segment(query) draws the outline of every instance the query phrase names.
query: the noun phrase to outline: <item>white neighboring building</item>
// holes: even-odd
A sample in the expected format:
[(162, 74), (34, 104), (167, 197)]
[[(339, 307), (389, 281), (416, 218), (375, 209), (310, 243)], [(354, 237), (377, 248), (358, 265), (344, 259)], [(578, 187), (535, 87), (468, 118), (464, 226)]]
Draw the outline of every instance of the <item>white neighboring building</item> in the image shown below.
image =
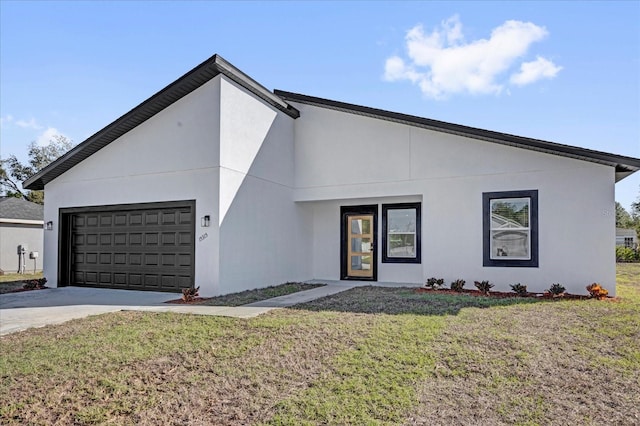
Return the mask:
[(614, 183), (640, 169), (640, 159), (616, 155), (282, 91), (271, 92), (216, 54), (94, 135), (24, 183), (27, 189), (46, 189), (45, 221), (54, 224), (45, 234), (45, 275), (50, 286), (71, 285), (173, 291), (196, 284), (205, 297), (296, 280), (363, 280), (421, 284), (429, 277), (491, 281), (502, 291), (518, 281), (539, 292), (559, 281), (572, 293), (585, 293), (585, 286), (598, 281), (615, 294), (614, 234), (615, 230)]
[(44, 206), (14, 197), (0, 197), (0, 270), (6, 273), (28, 272), (32, 273), (36, 270), (42, 270), (43, 226)]
[(637, 233), (634, 229), (616, 228), (616, 246), (623, 246), (636, 249), (638, 248), (638, 238)]

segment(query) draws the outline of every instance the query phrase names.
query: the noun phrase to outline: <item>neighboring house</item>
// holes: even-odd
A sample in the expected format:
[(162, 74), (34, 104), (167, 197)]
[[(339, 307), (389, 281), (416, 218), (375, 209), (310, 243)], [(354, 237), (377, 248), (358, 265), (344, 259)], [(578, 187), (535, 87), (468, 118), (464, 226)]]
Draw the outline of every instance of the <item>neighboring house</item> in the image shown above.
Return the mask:
[(638, 246), (638, 238), (636, 230), (632, 229), (616, 228), (616, 246), (623, 246), (636, 249)]
[(45, 273), (49, 285), (71, 285), (173, 291), (196, 284), (205, 297), (291, 281), (348, 279), (421, 284), (426, 278), (465, 279), (471, 287), (474, 280), (488, 280), (504, 291), (513, 283), (524, 283), (532, 291), (541, 291), (558, 282), (574, 293), (586, 293), (585, 286), (597, 281), (615, 294), (614, 234), (615, 230), (614, 183), (640, 169), (640, 159), (632, 158), (282, 91), (271, 92), (216, 54), (25, 181), (26, 189), (46, 189), (45, 221), (52, 222), (52, 230), (45, 232)]
[(5, 273), (28, 272), (32, 273), (35, 269), (42, 270), (43, 226), (44, 206), (14, 197), (0, 197), (0, 269)]

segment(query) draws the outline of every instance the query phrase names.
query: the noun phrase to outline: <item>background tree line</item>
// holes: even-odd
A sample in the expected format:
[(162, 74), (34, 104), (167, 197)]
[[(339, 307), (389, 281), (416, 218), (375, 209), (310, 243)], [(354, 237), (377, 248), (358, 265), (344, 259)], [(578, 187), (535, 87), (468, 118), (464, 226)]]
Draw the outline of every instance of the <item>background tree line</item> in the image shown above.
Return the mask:
[(26, 164), (21, 163), (15, 155), (10, 155), (8, 158), (0, 160), (0, 195), (20, 198), (40, 204), (44, 204), (44, 192), (40, 190), (34, 191), (26, 190), (22, 188), (22, 182), (39, 171), (74, 147), (71, 140), (61, 135), (57, 135), (52, 138), (47, 145), (40, 146), (34, 141), (29, 144), (28, 159)]
[(635, 229), (638, 236), (640, 236), (640, 189), (639, 194), (635, 202), (631, 204), (631, 212), (629, 212), (618, 202), (616, 202), (616, 227), (623, 228), (631, 229)]

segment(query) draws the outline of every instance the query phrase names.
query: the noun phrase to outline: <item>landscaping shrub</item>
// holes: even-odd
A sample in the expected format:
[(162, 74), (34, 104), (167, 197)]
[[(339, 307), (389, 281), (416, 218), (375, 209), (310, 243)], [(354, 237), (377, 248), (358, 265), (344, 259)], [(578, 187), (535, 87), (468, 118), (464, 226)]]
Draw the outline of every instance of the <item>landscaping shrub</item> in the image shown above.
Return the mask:
[(510, 286), (513, 292), (514, 292), (519, 296), (525, 296), (528, 294), (527, 287), (528, 286), (517, 283), (510, 285)]
[(546, 292), (554, 296), (559, 296), (565, 293), (565, 287), (558, 283), (555, 283), (551, 285), (551, 287)]
[(444, 279), (440, 278), (428, 278), (424, 287), (436, 290), (434, 289), (440, 289), (444, 284)]
[(479, 291), (485, 294), (489, 294), (490, 289), (494, 287), (494, 284), (492, 284), (488, 281), (484, 280), (486, 281), (474, 281), (474, 284)]
[(194, 287), (186, 288), (182, 289), (182, 300), (186, 302), (189, 302), (194, 300), (194, 298), (198, 296), (199, 292), (199, 285), (198, 287)]
[(462, 291), (465, 284), (465, 280), (461, 279), (456, 279), (458, 280), (452, 281), (450, 286), (451, 290), (458, 292), (460, 292)]
[(29, 290), (37, 289), (41, 289), (45, 288), (45, 283), (46, 285), (47, 279), (45, 278), (39, 278), (41, 279), (37, 279), (27, 280), (23, 281), (24, 285), (23, 286), (24, 289)]
[(605, 289), (598, 284), (594, 283), (590, 285), (586, 287), (586, 288), (590, 294), (591, 297), (596, 299), (601, 300), (607, 297), (609, 291)]
[(622, 246), (616, 246), (616, 262), (640, 262), (640, 250), (634, 250), (633, 248)]

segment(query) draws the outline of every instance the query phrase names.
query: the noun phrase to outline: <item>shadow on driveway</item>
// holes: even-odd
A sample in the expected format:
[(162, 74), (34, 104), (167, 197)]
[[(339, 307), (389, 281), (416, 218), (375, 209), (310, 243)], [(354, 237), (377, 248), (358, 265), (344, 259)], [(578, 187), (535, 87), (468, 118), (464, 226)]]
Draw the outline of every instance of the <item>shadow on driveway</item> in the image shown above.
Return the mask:
[(177, 293), (156, 292), (93, 288), (71, 287), (55, 288), (4, 294), (0, 295), (0, 309), (44, 307), (84, 305), (97, 305), (138, 306), (156, 305), (174, 299), (182, 297)]
[(0, 295), (0, 336), (34, 327), (40, 327), (50, 324), (58, 324), (69, 320), (88, 316), (129, 309), (160, 306), (166, 301), (180, 297), (177, 293), (148, 292), (124, 290), (97, 289), (74, 287), (64, 287), (3, 294)]

